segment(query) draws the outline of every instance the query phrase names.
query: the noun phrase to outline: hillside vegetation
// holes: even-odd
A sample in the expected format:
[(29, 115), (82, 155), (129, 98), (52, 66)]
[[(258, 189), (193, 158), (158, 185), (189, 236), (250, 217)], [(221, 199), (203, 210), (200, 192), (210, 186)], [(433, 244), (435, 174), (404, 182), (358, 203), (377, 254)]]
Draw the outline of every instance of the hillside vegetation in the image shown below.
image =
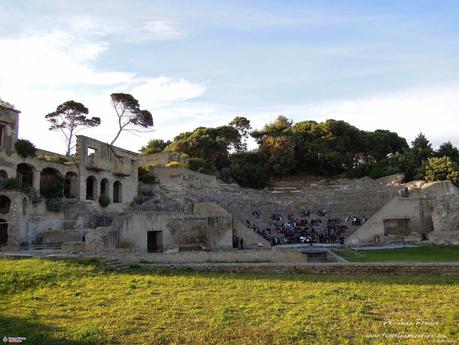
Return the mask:
[[(396, 133), (386, 130), (364, 131), (344, 121), (330, 119), (322, 122), (310, 121), (303, 121), (295, 123), (283, 116), (279, 116), (275, 121), (267, 124), (261, 129), (253, 131), (249, 120), (244, 117), (237, 117), (227, 125), (216, 127), (198, 127), (192, 131), (181, 133), (171, 141), (152, 140), (140, 150), (145, 154), (167, 151), (188, 157), (190, 169), (204, 173), (216, 175), (228, 182), (236, 182), (242, 186), (257, 188), (269, 186), (272, 180), (294, 175), (330, 177), (335, 176), (345, 176), (353, 178), (367, 176), (377, 178), (399, 173), (404, 174), (406, 180), (423, 179), (429, 182), (441, 180), (450, 180), (454, 183), (459, 183), (459, 150), (449, 142), (444, 143), (435, 151), (428, 139), (421, 133), (408, 145), (407, 141)], [(247, 140), (251, 136), (259, 146), (251, 151), (247, 151)]]

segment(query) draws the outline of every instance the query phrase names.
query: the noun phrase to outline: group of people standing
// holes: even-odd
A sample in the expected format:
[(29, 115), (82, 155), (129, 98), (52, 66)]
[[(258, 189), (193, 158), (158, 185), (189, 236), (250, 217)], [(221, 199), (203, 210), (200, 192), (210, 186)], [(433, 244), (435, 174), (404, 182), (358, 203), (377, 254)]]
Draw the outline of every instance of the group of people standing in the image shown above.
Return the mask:
[(354, 226), (362, 225), (366, 221), (365, 217), (360, 218), (356, 216), (345, 215), (344, 225), (338, 217), (328, 217), (332, 212), (325, 209), (319, 209), (316, 216), (312, 217), (310, 209), (302, 208), (296, 217), (294, 214), (289, 214), (284, 218), (282, 214), (278, 213), (271, 214), (270, 219), (271, 227), (266, 227), (262, 229), (255, 224), (261, 217), (261, 213), (257, 210), (252, 211), (252, 217), (256, 219), (253, 223), (248, 218), (245, 223), (249, 228), (270, 242), (274, 246), (283, 244), (306, 243), (311, 245), (315, 243), (344, 243), (344, 234), (347, 228), (349, 222)]

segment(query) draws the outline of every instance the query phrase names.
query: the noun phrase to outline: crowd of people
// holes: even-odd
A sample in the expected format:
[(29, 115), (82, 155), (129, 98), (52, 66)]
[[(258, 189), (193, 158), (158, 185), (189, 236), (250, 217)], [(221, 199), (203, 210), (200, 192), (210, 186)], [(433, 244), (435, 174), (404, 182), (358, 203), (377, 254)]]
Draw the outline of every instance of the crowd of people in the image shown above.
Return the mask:
[(366, 222), (366, 218), (348, 215), (347, 214), (343, 222), (337, 217), (330, 217), (331, 211), (324, 209), (319, 209), (314, 217), (309, 209), (302, 208), (296, 217), (294, 214), (287, 214), (286, 217), (279, 213), (271, 214), (269, 222), (272, 226), (260, 228), (256, 223), (261, 223), (261, 216), (260, 212), (256, 210), (251, 213), (255, 221), (246, 220), (246, 224), (250, 229), (269, 241), (274, 246), (284, 244), (306, 243), (312, 245), (315, 243), (344, 243), (344, 234), (349, 224), (352, 226), (359, 226)]

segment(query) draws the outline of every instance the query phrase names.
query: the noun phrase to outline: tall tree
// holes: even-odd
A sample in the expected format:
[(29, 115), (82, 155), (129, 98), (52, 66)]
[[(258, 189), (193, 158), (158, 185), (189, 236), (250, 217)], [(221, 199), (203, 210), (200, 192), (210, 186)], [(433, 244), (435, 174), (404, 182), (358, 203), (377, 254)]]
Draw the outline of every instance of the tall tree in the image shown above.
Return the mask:
[(148, 128), (153, 126), (153, 118), (151, 113), (147, 110), (141, 110), (138, 100), (133, 97), (132, 95), (123, 93), (111, 93), (112, 106), (114, 107), (118, 120), (118, 131), (111, 143), (112, 146), (124, 130), (131, 131), (137, 130), (134, 127)]
[(429, 158), (433, 156), (433, 150), (429, 141), (425, 136), (423, 133), (419, 133), (412, 143), (412, 150), (411, 150), (414, 157), (415, 163), (418, 167), (419, 169), (425, 161)]
[(292, 127), (293, 121), (289, 119), (283, 115), (279, 115), (274, 122), (265, 125), (262, 130), (255, 130), (251, 132), (251, 136), (256, 140), (258, 144), (262, 144), (265, 138), (271, 136), (280, 136), (285, 134), (283, 133)]
[(239, 133), (241, 137), (240, 145), (238, 145), (234, 148), (237, 152), (246, 151), (247, 149), (247, 144), (248, 134), (252, 127), (251, 128), (250, 119), (249, 121), (246, 117), (236, 116), (229, 124), (229, 125), (235, 128)]
[(140, 152), (145, 155), (155, 153), (162, 152), (170, 143), (171, 145), (171, 141), (165, 141), (162, 139), (151, 139), (147, 144), (147, 145), (141, 147)]
[(270, 137), (265, 138), (262, 145), (259, 148), (259, 152), (266, 162), (268, 167), (273, 175), (280, 177), (286, 175), (295, 168), (295, 145), (292, 140), (285, 136)]
[(98, 126), (101, 122), (100, 118), (96, 117), (88, 118), (88, 109), (81, 103), (70, 100), (72, 101), (67, 101), (57, 107), (55, 111), (45, 115), (46, 120), (51, 123), (50, 130), (56, 130), (61, 132), (65, 139), (66, 143), (66, 155), (70, 156), (71, 152), (75, 146), (73, 142), (76, 135), (81, 129)]
[(458, 148), (454, 146), (450, 141), (443, 143), (439, 148), (436, 154), (439, 158), (445, 156), (450, 158), (454, 163), (459, 165), (459, 152)]

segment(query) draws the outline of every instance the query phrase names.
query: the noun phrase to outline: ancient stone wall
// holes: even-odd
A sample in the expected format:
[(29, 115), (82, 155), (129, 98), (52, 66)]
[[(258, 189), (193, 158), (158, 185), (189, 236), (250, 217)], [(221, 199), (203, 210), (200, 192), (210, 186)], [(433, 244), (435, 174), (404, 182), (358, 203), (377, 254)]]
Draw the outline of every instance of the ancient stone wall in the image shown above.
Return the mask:
[[(109, 196), (112, 202), (119, 203), (128, 204), (137, 196), (138, 188), (138, 154), (116, 147), (110, 145), (94, 139), (83, 136), (77, 136), (76, 159), (79, 170), (79, 180), (80, 200), (85, 200), (90, 199), (97, 201), (98, 197), (102, 194)], [(88, 178), (93, 179), (93, 189), (89, 198), (87, 197), (88, 191)]]
[[(282, 214), (285, 218), (288, 213), (298, 216), (302, 208), (310, 209), (314, 217), (319, 209), (328, 210), (327, 217), (337, 217), (344, 221), (346, 215), (370, 218), (374, 214), (405, 187), (401, 183), (403, 176), (396, 175), (376, 180), (365, 178), (353, 180), (344, 179), (309, 183), (305, 185), (297, 184), (279, 186), (262, 190), (243, 188), (235, 184), (227, 184), (215, 179), (215, 177), (191, 172), (187, 169), (172, 169), (164, 168), (160, 170), (153, 170), (160, 176), (161, 188), (165, 193), (178, 198), (188, 198), (192, 200), (203, 202), (209, 201), (214, 202), (230, 212), (237, 221), (245, 224), (247, 219), (261, 228), (272, 227), (272, 223), (270, 218), (272, 214)], [(256, 218), (251, 214), (255, 210), (260, 214), (260, 218)], [(358, 228), (350, 226), (349, 233)]]
[(160, 249), (164, 250), (176, 248), (196, 248), (219, 249), (232, 249), (232, 216), (215, 205), (211, 207), (197, 207), (195, 213), (171, 212), (137, 211), (133, 211), (118, 217), (112, 223), (111, 230), (120, 232), (120, 241), (124, 243), (134, 250), (146, 251), (149, 249), (147, 240), (149, 231), (160, 232), (161, 240)]

